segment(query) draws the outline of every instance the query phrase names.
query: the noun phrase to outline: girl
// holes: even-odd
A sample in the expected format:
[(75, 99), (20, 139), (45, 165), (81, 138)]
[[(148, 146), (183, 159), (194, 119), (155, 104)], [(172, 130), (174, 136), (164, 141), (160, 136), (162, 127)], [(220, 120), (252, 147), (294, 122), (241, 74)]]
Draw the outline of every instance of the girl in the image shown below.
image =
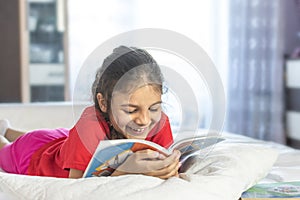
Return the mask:
[[(98, 144), (102, 140), (133, 138), (149, 140), (167, 148), (173, 141), (168, 117), (162, 112), (161, 103), (161, 97), (163, 90), (163, 78), (159, 66), (149, 53), (141, 49), (120, 46), (114, 50), (112, 54), (105, 59), (102, 66), (98, 71), (92, 89), (94, 100), (94, 106), (86, 108), (73, 128), (69, 130), (64, 129), (46, 130), (36, 130), (25, 134), (10, 128), (7, 121), (2, 121), (2, 136), (0, 136), (0, 167), (7, 172), (12, 173), (43, 176), (81, 178)], [(128, 174), (142, 174), (166, 179), (173, 176), (178, 176), (180, 152), (174, 151), (172, 155), (166, 157), (152, 150), (141, 150), (128, 157), (124, 163), (113, 172), (112, 176)]]

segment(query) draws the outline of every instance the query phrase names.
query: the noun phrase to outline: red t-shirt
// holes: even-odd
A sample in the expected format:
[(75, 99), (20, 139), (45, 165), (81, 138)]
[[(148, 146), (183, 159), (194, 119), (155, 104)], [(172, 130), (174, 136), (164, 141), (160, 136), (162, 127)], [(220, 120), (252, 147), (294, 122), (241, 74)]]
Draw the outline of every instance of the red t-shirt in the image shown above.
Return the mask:
[[(110, 133), (109, 126), (99, 111), (94, 107), (88, 107), (83, 112), (80, 118), (74, 127), (69, 132), (69, 137), (63, 137), (55, 140), (45, 145), (33, 154), (28, 170), (29, 175), (47, 176), (56, 177), (69, 177), (69, 169), (71, 168), (83, 171), (85, 170), (99, 142), (110, 138)], [(162, 117), (155, 127), (151, 130), (146, 139), (147, 140), (154, 142), (164, 147), (169, 147), (173, 142), (172, 134), (168, 117), (162, 112)]]

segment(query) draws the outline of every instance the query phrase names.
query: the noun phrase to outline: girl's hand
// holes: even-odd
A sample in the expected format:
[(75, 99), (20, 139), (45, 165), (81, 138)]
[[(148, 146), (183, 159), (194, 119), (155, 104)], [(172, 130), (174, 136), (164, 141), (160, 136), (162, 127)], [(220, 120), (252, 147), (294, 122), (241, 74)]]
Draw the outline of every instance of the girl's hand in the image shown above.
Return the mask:
[(179, 162), (180, 152), (176, 150), (171, 155), (167, 157), (162, 155), (155, 151), (147, 149), (149, 150), (144, 150), (138, 151), (129, 156), (124, 163), (117, 168), (112, 175), (113, 176), (128, 174), (142, 174), (150, 176), (158, 177), (164, 179), (169, 178), (173, 176), (178, 176), (178, 170), (181, 165)]

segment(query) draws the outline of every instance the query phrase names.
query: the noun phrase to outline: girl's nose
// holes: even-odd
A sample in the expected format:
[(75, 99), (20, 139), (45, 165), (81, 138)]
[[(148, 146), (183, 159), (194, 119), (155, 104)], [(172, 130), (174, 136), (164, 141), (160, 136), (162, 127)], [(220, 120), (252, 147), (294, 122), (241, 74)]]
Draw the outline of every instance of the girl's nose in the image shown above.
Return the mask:
[(144, 126), (149, 124), (150, 122), (150, 117), (148, 112), (144, 112), (140, 113), (137, 117), (136, 116), (135, 123), (141, 126)]

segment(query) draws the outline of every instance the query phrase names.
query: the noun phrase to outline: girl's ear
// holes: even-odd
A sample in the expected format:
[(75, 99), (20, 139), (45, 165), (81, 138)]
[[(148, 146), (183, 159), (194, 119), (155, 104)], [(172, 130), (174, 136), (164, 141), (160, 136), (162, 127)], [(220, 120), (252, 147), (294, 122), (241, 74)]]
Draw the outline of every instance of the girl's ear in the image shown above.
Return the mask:
[(97, 98), (98, 104), (102, 112), (106, 113), (107, 111), (107, 105), (106, 101), (101, 93), (97, 93)]

